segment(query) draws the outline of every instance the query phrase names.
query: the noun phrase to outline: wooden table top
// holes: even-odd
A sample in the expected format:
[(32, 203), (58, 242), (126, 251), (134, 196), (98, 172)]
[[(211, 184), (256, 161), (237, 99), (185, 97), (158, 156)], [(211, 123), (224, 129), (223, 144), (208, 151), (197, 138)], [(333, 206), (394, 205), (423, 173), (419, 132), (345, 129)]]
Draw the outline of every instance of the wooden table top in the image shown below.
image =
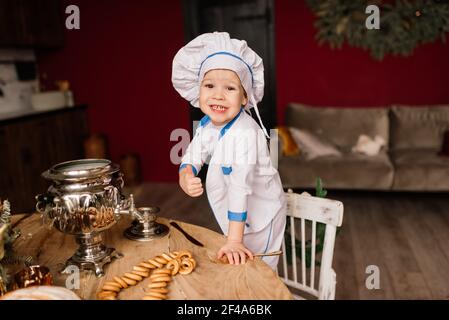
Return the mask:
[[(93, 272), (80, 272), (79, 288), (73, 291), (83, 299), (95, 299), (105, 281), (111, 281), (114, 276), (120, 276), (132, 270), (133, 266), (143, 261), (169, 251), (189, 250), (198, 264), (196, 268), (190, 275), (176, 275), (168, 287), (169, 291), (168, 298), (176, 300), (200, 300), (204, 299), (215, 300), (244, 300), (260, 299), (267, 300), (292, 299), (290, 292), (273, 270), (258, 258), (239, 266), (217, 263), (212, 258), (227, 239), (222, 235), (208, 229), (198, 226), (177, 221), (184, 230), (204, 244), (204, 247), (196, 246), (189, 241), (176, 229), (169, 225), (170, 220), (158, 217), (158, 221), (170, 227), (169, 235), (159, 239), (148, 242), (131, 241), (123, 236), (123, 231), (131, 225), (132, 220), (125, 216), (115, 225), (104, 233), (104, 242), (108, 247), (112, 247), (124, 254), (123, 258), (114, 260), (109, 264), (105, 266), (105, 277), (96, 278)], [(65, 261), (73, 255), (77, 248), (74, 237), (42, 225), (40, 214), (13, 216), (13, 224), (20, 229), (22, 235), (14, 242), (14, 249), (18, 255), (31, 255), (34, 259), (34, 263), (49, 267), (53, 277), (54, 285), (64, 286), (69, 275), (57, 272), (63, 268)], [(118, 298), (122, 300), (140, 300), (145, 294), (149, 282), (148, 278), (134, 286), (121, 290)]]

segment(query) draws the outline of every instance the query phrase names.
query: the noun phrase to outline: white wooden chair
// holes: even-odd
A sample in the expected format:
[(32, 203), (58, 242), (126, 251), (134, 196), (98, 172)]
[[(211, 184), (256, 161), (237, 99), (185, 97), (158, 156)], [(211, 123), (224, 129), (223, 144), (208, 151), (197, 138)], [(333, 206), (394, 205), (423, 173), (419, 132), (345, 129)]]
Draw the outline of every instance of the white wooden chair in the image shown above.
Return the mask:
[[(331, 300), (335, 299), (336, 280), (336, 274), (332, 267), (333, 253), (337, 227), (341, 226), (343, 218), (343, 203), (339, 201), (323, 198), (314, 197), (306, 193), (299, 194), (295, 193), (290, 189), (286, 194), (287, 200), (287, 225), (289, 225), (289, 232), (285, 234), (282, 245), (283, 255), (278, 268), (282, 265), (283, 274), (281, 278), (287, 286), (298, 290), (321, 300)], [(316, 269), (316, 249), (317, 223), (321, 223), (325, 224), (325, 233), (323, 247), (319, 269), (319, 278), (318, 287), (316, 287), (315, 277)], [(291, 268), (287, 263), (286, 237), (289, 237), (291, 258)], [(306, 240), (311, 245), (308, 249), (311, 255), (310, 260), (310, 268), (306, 268)], [(295, 239), (299, 239), (301, 246), (300, 250), (301, 252), (299, 260), (296, 253), (297, 248)], [(306, 238), (306, 224), (311, 226), (311, 234), (310, 238)], [(295, 299), (304, 299), (304, 297), (299, 296), (292, 292)], [(298, 276), (298, 269), (300, 269), (301, 280)]]

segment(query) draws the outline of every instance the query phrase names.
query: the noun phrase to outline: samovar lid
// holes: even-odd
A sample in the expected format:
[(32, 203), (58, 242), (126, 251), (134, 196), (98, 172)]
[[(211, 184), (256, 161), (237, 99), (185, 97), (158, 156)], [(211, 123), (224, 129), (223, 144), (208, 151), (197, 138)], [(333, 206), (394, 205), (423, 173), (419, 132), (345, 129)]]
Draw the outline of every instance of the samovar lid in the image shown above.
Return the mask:
[(87, 178), (91, 178), (105, 174), (111, 174), (115, 172), (119, 171), (119, 166), (106, 159), (81, 159), (79, 160), (74, 160), (61, 163), (55, 165), (48, 170), (42, 173), (43, 177), (50, 180), (71, 180)]

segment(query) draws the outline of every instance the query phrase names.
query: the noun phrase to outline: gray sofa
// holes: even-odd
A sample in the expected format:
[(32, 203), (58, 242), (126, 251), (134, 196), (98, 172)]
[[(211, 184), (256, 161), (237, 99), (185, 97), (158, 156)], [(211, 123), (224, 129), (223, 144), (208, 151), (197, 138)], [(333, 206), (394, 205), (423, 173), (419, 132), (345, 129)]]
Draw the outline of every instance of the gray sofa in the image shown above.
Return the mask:
[[(449, 157), (439, 156), (438, 154), (442, 148), (444, 132), (449, 129), (449, 106), (399, 106), (368, 108), (348, 108), (312, 107), (300, 104), (290, 104), (286, 111), (286, 126), (306, 130), (336, 146), (341, 152), (343, 156), (324, 156), (309, 160), (303, 156), (279, 156), (278, 169), (285, 188), (314, 188), (317, 176), (321, 178), (325, 188), (332, 189), (394, 190), (401, 191), (449, 191)], [(350, 152), (361, 133), (370, 136), (380, 135), (388, 144), (375, 157)]]

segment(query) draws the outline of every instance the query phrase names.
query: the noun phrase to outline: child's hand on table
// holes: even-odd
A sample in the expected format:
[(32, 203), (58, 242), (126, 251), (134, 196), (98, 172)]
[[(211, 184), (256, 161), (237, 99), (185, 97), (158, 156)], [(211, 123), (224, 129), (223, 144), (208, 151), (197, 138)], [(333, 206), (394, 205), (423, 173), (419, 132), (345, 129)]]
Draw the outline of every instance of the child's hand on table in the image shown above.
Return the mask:
[(253, 256), (252, 252), (245, 247), (242, 242), (238, 241), (234, 241), (228, 240), (226, 244), (218, 251), (217, 256), (218, 259), (223, 259), (227, 258), (229, 264), (235, 264), (237, 265), (246, 263), (247, 255), (253, 261)]
[(188, 165), (180, 171), (179, 178), (179, 183), (183, 191), (187, 194), (192, 197), (196, 197), (200, 196), (203, 192), (204, 191), (202, 186), (201, 179), (195, 176), (192, 170), (192, 165)]

